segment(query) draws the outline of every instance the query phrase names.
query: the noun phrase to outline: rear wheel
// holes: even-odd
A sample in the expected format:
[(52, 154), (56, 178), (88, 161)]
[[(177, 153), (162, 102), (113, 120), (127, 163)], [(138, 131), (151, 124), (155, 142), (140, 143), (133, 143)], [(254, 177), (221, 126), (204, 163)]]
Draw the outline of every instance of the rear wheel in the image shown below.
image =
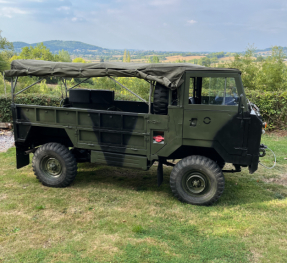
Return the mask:
[(68, 148), (58, 143), (48, 143), (38, 148), (33, 157), (33, 163), (32, 161), (33, 170), (37, 178), (42, 184), (46, 186), (57, 187), (65, 187), (71, 184), (76, 176), (77, 172), (77, 163), (72, 153), (68, 149)]
[(224, 177), (220, 168), (215, 162), (208, 158), (201, 156), (190, 156), (183, 159), (175, 165), (171, 173), (170, 179), (170, 183), (171, 189), (174, 194), (180, 201), (196, 205), (210, 205), (217, 201), (223, 192), (224, 188)]

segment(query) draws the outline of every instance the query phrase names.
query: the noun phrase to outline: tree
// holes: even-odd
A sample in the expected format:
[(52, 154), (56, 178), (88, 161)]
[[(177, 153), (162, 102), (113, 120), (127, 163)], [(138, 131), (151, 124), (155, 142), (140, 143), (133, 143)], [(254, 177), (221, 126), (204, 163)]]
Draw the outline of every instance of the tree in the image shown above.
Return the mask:
[(0, 29), (0, 50), (3, 50), (8, 49), (13, 50), (13, 43), (9, 42), (6, 38), (1, 36), (1, 32), (2, 32)]
[(76, 63), (86, 63), (86, 62), (83, 58), (79, 57), (72, 60), (74, 61), (71, 62)]
[(9, 69), (9, 58), (14, 55), (13, 54), (12, 49), (13, 51), (13, 44), (6, 39), (6, 38), (1, 36), (1, 32), (2, 32), (0, 29), (0, 72), (5, 71), (3, 70)]
[(153, 60), (152, 58), (153, 63), (159, 63), (159, 59), (158, 56), (153, 56)]
[(123, 62), (127, 62), (127, 51), (125, 49), (123, 57)]
[(127, 57), (126, 62), (130, 62), (131, 60), (130, 52), (128, 51), (127, 53)]
[(237, 53), (234, 57), (234, 61), (227, 65), (232, 68), (236, 68), (240, 70), (242, 73), (242, 80), (245, 87), (251, 90), (252, 90), (256, 89), (257, 85), (256, 80), (257, 75), (260, 69), (260, 68), (259, 64), (254, 63), (255, 59), (255, 52), (256, 48), (252, 45), (249, 45), (244, 55), (242, 56), (238, 55)]
[(210, 58), (206, 57), (202, 57), (204, 58), (200, 58), (199, 63), (201, 65), (208, 67), (211, 65), (211, 61)]
[(284, 60), (286, 57), (284, 53), (283, 48), (277, 46), (273, 46), (275, 47), (272, 47), (272, 51), (271, 56), (267, 57), (266, 59), (262, 61), (261, 69), (258, 73), (257, 80), (258, 87), (265, 90), (274, 91), (282, 90), (287, 88), (287, 75), (286, 77), (287, 68), (286, 63), (285, 65)]
[(270, 91), (287, 90), (287, 67), (284, 61), (285, 57), (284, 50), (280, 47), (276, 46), (272, 47), (272, 52), (270, 56), (263, 59), (259, 57), (261, 59), (256, 59), (256, 50), (253, 46), (249, 46), (243, 56), (236, 54), (232, 62), (227, 64), (227, 67), (235, 68), (239, 69), (242, 73), (242, 77), (243, 85), (250, 90)]
[(27, 47), (23, 47), (21, 52), (20, 52), (19, 56), (15, 57), (12, 58), (14, 59), (31, 59), (40, 60), (53, 61), (57, 61), (57, 58), (59, 57), (54, 56), (50, 51), (43, 43), (40, 43), (36, 45), (38, 46), (32, 47), (34, 46)]
[(72, 60), (68, 52), (69, 51), (62, 50), (61, 51), (60, 50), (56, 56), (55, 54), (55, 59), (56, 61), (65, 62), (71, 62)]
[(261, 62), (264, 61), (264, 57), (261, 55), (257, 57), (256, 60), (257, 62)]

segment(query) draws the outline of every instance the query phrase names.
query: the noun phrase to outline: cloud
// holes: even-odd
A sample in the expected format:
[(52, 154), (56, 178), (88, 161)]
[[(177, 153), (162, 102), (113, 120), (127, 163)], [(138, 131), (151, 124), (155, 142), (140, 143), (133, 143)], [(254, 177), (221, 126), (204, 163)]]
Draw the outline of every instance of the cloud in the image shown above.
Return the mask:
[(122, 13), (122, 11), (117, 9), (107, 9), (106, 13), (107, 12), (109, 14), (117, 14)]
[(148, 3), (151, 5), (156, 6), (163, 6), (176, 4), (181, 1), (179, 0), (154, 0)]
[(194, 20), (188, 20), (187, 23), (191, 25), (196, 24), (198, 22)]
[(56, 9), (59, 11), (69, 11), (70, 9), (70, 7), (68, 6), (62, 6)]
[[(268, 0), (240, 1), (188, 0), (149, 0), (145, 1), (131, 0), (26, 0), (0, 0), (0, 26), (10, 41), (19, 40), (32, 43), (53, 39), (69, 40), (74, 39), (108, 48), (163, 50), (196, 51), (216, 51), (220, 50), (231, 51), (242, 51), (248, 43), (255, 43), (258, 48), (265, 48), (272, 45), (286, 46), (287, 8), (287, 0), (272, 1)], [(28, 33), (31, 27), (35, 28), (35, 33)], [(187, 29), (191, 29), (193, 34), (186, 34)], [(200, 36), (194, 42), (194, 35)], [(238, 18), (244, 12), (244, 17)]]
[(29, 12), (19, 9), (20, 8), (10, 7), (4, 7), (0, 9), (0, 16), (2, 16), (6, 17), (11, 18), (16, 14), (26, 14)]

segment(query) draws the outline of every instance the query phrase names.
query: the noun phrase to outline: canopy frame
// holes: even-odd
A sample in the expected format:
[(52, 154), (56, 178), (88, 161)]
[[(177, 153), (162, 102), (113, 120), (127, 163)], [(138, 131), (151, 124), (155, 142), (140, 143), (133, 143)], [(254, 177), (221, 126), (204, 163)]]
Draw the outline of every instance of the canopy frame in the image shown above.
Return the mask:
[(6, 77), (27, 76), (46, 77), (57, 76), (55, 77), (76, 78), (102, 77), (106, 76), (109, 77), (135, 77), (150, 81), (154, 81), (172, 90), (177, 89), (182, 83), (182, 77), (186, 71), (193, 71), (225, 73), (225, 72), (234, 73), (240, 73), (240, 71), (236, 69), (218, 68), (208, 68), (203, 66), (186, 63), (135, 63), (113, 62), (90, 63), (82, 64), (84, 63), (57, 62), (38, 60), (14, 60), (11, 64), (11, 69), (6, 71), (5, 72)]
[(147, 104), (148, 104), (148, 102), (132, 91), (116, 80), (109, 76), (107, 77), (122, 87), (127, 90), (141, 100)]
[[(151, 111), (151, 97), (155, 86), (155, 82), (157, 81), (150, 81), (146, 80), (150, 85), (149, 100), (148, 102), (137, 94), (132, 91), (122, 84), (113, 78), (109, 76), (107, 77), (117, 84), (131, 93), (142, 101), (146, 103), (149, 107), (148, 106), (149, 110), (148, 112), (150, 115)], [(15, 93), (15, 89), (17, 84), (18, 79), (18, 75), (15, 79), (15, 82), (13, 82), (13, 77), (11, 77), (11, 87), (12, 103), (14, 106), (14, 100), (17, 95), (21, 93), (38, 83), (45, 79), (45, 78), (40, 79), (28, 86), (19, 91), (20, 92)], [(63, 77), (61, 77), (61, 80), (64, 85), (66, 98), (68, 97), (67, 94), (68, 92), (76, 87), (82, 83), (86, 81), (92, 77), (90, 77), (85, 79), (79, 83), (68, 89), (67, 86), (67, 79)], [(62, 91), (62, 95), (63, 97), (63, 93)]]
[(72, 87), (67, 90), (69, 91), (73, 89), (84, 82), (90, 79), (92, 77), (89, 77), (85, 79)]

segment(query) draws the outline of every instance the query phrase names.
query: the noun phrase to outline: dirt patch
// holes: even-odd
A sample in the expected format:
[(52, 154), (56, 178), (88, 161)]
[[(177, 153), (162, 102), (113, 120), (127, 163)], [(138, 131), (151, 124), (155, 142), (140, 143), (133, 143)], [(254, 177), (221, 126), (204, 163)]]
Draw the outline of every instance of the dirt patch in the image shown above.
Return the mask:
[(195, 59), (199, 59), (204, 57), (206, 56), (184, 56), (179, 55), (175, 56), (171, 56), (167, 57), (166, 58), (163, 62), (175, 62), (177, 60), (183, 60), (187, 61)]
[(267, 135), (271, 135), (281, 137), (287, 137), (287, 130), (278, 130), (274, 131), (267, 131), (266, 133)]
[(4, 152), (6, 151), (13, 146), (14, 146), (14, 136), (12, 132), (8, 130), (2, 129), (0, 131), (0, 152)]
[(273, 183), (281, 185), (287, 186), (287, 174), (283, 174), (285, 175), (281, 175), (279, 178), (275, 178), (263, 179), (264, 182), (269, 183)]

